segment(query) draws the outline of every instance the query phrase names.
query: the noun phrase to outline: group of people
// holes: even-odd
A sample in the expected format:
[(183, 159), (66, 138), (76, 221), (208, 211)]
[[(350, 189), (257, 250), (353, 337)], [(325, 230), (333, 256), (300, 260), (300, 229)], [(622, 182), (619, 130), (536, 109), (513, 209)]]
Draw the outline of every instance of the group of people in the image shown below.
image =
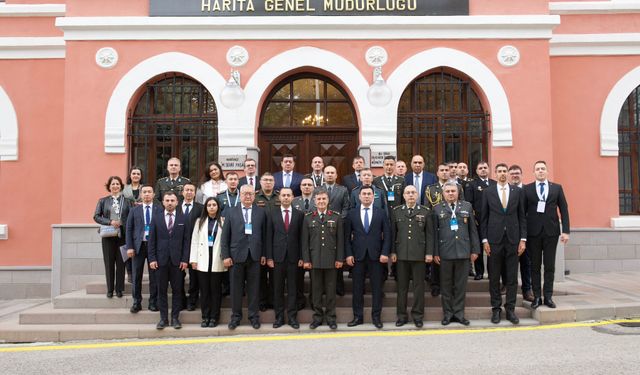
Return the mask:
[[(435, 175), (426, 171), (423, 156), (414, 155), (408, 171), (405, 163), (387, 155), (383, 161), (384, 174), (376, 178), (359, 155), (352, 160), (353, 173), (338, 179), (337, 169), (314, 156), (309, 174), (295, 172), (295, 159), (289, 155), (282, 157), (280, 172), (257, 175), (255, 159), (245, 159), (242, 179), (236, 172), (225, 173), (216, 161), (208, 164), (199, 185), (180, 175), (180, 160), (172, 157), (167, 163), (168, 176), (158, 180), (155, 186), (141, 183), (142, 169), (132, 166), (126, 187), (118, 176), (111, 176), (105, 184), (109, 194), (99, 200), (93, 219), (100, 224), (108, 298), (121, 297), (124, 289), (124, 264), (128, 257), (132, 261), (133, 304), (130, 310), (134, 314), (142, 309), (142, 278), (145, 262), (149, 270), (149, 310), (161, 312), (156, 328), (181, 328), (179, 313), (184, 308), (193, 312), (200, 301), (203, 327), (215, 327), (219, 323), (222, 296), (230, 294), (232, 315), (227, 328), (236, 329), (243, 317), (243, 299), (246, 295), (248, 319), (254, 329), (260, 328), (260, 312), (273, 307), (275, 314), (274, 329), (286, 324), (298, 329), (297, 311), (305, 307), (304, 280), (306, 271), (311, 277), (312, 330), (323, 324), (336, 329), (336, 295), (344, 295), (344, 271), (353, 279), (352, 303), (353, 319), (347, 324), (350, 328), (364, 323), (365, 279), (369, 278), (372, 298), (371, 318), (375, 328), (383, 328), (381, 317), (384, 284), (388, 276), (395, 277), (397, 288), (397, 327), (407, 324), (410, 317), (416, 327), (423, 327), (425, 282), (429, 282), (432, 297), (441, 296), (443, 312), (442, 324), (470, 324), (464, 313), (467, 278), (483, 279), (485, 271), (483, 251), (487, 258), (493, 323), (500, 323), (503, 305), (508, 319), (513, 325), (520, 322), (515, 312), (518, 265), (521, 273), (523, 298), (535, 309), (543, 304), (555, 309), (552, 297), (557, 240), (568, 241), (570, 227), (567, 203), (561, 185), (549, 181), (546, 161), (533, 163), (535, 181), (523, 186), (521, 167), (499, 163), (494, 168), (496, 180), (490, 179), (489, 163), (481, 162), (476, 166), (476, 178), (471, 180), (466, 163), (451, 162), (438, 165)], [(410, 315), (406, 312), (410, 284), (414, 295)], [(171, 322), (168, 313), (168, 286), (172, 289)], [(118, 235), (102, 235), (106, 226)], [(189, 275), (189, 291), (184, 288), (187, 271)], [(544, 265), (544, 290), (541, 281), (541, 266)]]

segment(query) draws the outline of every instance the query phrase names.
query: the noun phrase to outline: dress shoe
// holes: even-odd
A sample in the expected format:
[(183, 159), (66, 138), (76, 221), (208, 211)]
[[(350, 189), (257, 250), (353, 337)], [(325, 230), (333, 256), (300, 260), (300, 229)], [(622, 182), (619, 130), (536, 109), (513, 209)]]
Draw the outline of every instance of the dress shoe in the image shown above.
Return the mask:
[(471, 269), (470, 268), (468, 275), (470, 277), (475, 277), (475, 272)]
[(418, 328), (422, 328), (424, 324), (422, 320), (414, 320), (414, 325)]
[(438, 297), (440, 294), (440, 289), (438, 288), (433, 288), (431, 291), (431, 295), (434, 297)]
[(534, 296), (532, 291), (530, 290), (527, 291), (523, 293), (523, 298), (525, 301), (532, 302), (534, 301)]
[(266, 304), (262, 304), (259, 306), (259, 310), (262, 312), (264, 312), (268, 309), (267, 308)]
[(456, 320), (461, 324), (465, 326), (469, 326), (470, 325), (470, 321), (467, 319), (463, 317), (464, 318), (458, 319)]
[(149, 304), (148, 309), (150, 311), (156, 312), (159, 311), (156, 305), (154, 304)]
[(364, 324), (362, 319), (354, 318), (353, 320), (347, 323), (348, 328), (349, 327), (352, 327)]
[(316, 320), (312, 321), (312, 322), (309, 327), (311, 329), (315, 329), (321, 325), (322, 323), (319, 321)]
[(336, 295), (339, 296), (344, 296), (345, 294), (344, 290), (336, 290)]
[(142, 309), (140, 304), (132, 304), (134, 305), (130, 308), (130, 312), (132, 313), (136, 313), (140, 311)]
[(127, 282), (130, 284), (132, 284), (133, 283), (132, 276), (131, 274), (128, 274), (127, 278)]
[(383, 323), (379, 320), (381, 319), (373, 319), (373, 325), (378, 329), (382, 329), (383, 327)]
[(121, 291), (116, 291), (116, 294), (117, 298), (122, 298), (123, 296), (123, 292)]
[(233, 320), (228, 323), (228, 327), (230, 330), (234, 330), (238, 327), (239, 323), (239, 321)]
[(408, 321), (405, 319), (398, 319), (395, 324), (396, 327), (400, 327), (405, 325)]
[(195, 304), (188, 304), (187, 306), (187, 310), (190, 311), (195, 311), (196, 307)]
[(297, 311), (301, 311), (302, 310), (306, 307), (306, 303), (304, 302), (298, 303), (296, 307)]
[(293, 319), (289, 319), (289, 326), (290, 326), (294, 329), (299, 329), (300, 327), (299, 323), (298, 321)]
[(336, 330), (337, 328), (337, 323), (335, 322), (330, 322), (329, 324), (329, 328), (332, 330)]
[(259, 321), (260, 320), (255, 320), (251, 322), (252, 327), (255, 329), (259, 329), (261, 325)]
[(211, 319), (210, 321), (209, 319), (208, 327), (211, 328), (217, 327), (218, 323), (219, 322), (215, 319)]
[(282, 320), (276, 320), (273, 324), (273, 328), (278, 328), (284, 325), (284, 321)]
[(107, 292), (106, 296), (108, 297), (106, 298), (113, 298), (113, 294), (115, 293), (111, 292)]
[(201, 323), (201, 327), (204, 328), (208, 327), (209, 323), (209, 320), (207, 319), (202, 319)]
[(508, 310), (506, 312), (506, 319), (515, 325), (519, 324), (519, 319), (516, 315), (514, 311)]
[(492, 312), (491, 322), (494, 324), (499, 324), (501, 320), (501, 310), (499, 309), (493, 309)]
[(551, 298), (545, 298), (544, 301), (544, 305), (550, 308), (556, 308), (556, 304), (554, 302)]
[(156, 328), (156, 329), (161, 330), (168, 326), (168, 322), (165, 320), (162, 319), (157, 323)]
[(181, 329), (182, 327), (182, 325), (179, 319), (177, 318), (176, 318), (172, 320), (171, 325), (174, 329)]
[(483, 279), (483, 275), (481, 274), (477, 274), (474, 276), (474, 280), (481, 280)]
[(442, 320), (441, 319), (441, 324), (444, 326), (446, 326), (450, 324), (451, 320), (451, 318), (447, 316), (444, 316)]
[(542, 299), (540, 298), (534, 298), (534, 299), (531, 304), (531, 308), (534, 309), (536, 309), (542, 305)]

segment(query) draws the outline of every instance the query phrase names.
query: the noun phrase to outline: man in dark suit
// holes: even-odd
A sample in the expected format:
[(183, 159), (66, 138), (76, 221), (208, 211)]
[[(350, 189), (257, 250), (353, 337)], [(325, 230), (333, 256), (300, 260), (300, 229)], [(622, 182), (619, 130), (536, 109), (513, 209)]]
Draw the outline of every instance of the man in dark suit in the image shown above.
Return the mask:
[[(527, 244), (532, 263), (531, 273), (534, 298), (531, 306), (534, 310), (542, 304), (541, 296), (541, 265), (544, 264), (544, 289), (542, 293), (544, 297), (544, 305), (553, 308), (557, 307), (552, 300), (556, 252), (558, 237), (565, 244), (569, 241), (570, 227), (568, 205), (561, 185), (547, 181), (548, 173), (546, 161), (537, 161), (534, 165), (534, 173), (536, 181), (524, 187), (526, 218), (527, 216)], [(562, 221), (562, 233), (560, 233), (560, 226), (558, 215), (559, 210)]]
[(187, 269), (190, 250), (189, 233), (190, 229), (187, 217), (177, 210), (178, 198), (176, 193), (172, 191), (166, 191), (163, 196), (164, 211), (159, 215), (154, 215), (151, 221), (150, 232), (148, 240), (150, 268), (155, 270), (158, 284), (158, 300), (161, 319), (156, 326), (157, 329), (163, 329), (169, 324), (168, 317), (168, 305), (167, 294), (169, 282), (171, 284), (172, 294), (171, 326), (179, 330), (182, 326), (179, 319), (179, 315), (182, 308), (182, 297), (184, 277), (183, 273)]
[(498, 180), (496, 186), (488, 188), (482, 195), (481, 216), (480, 228), (483, 248), (488, 257), (491, 302), (492, 308), (492, 316), (491, 321), (496, 324), (500, 322), (502, 298), (500, 291), (500, 280), (503, 268), (506, 267), (504, 281), (506, 288), (506, 298), (505, 302), (506, 318), (514, 324), (518, 324), (519, 320), (515, 313), (515, 307), (517, 291), (517, 280), (518, 258), (524, 251), (526, 247), (527, 230), (524, 203), (524, 197), (522, 190), (507, 183), (508, 167), (505, 163), (496, 164), (495, 173)]
[(256, 191), (249, 185), (245, 185), (240, 188), (241, 200), (241, 205), (228, 210), (222, 230), (221, 243), (221, 251), (225, 267), (230, 268), (232, 307), (231, 319), (228, 325), (229, 329), (233, 330), (239, 325), (242, 318), (242, 307), (243, 293), (246, 278), (246, 292), (248, 303), (248, 317), (254, 329), (260, 329), (259, 310), (260, 266), (266, 264), (266, 259), (263, 252), (263, 245), (266, 240), (266, 216), (265, 211), (254, 204)]
[(282, 171), (277, 172), (273, 174), (274, 182), (274, 190), (279, 191), (283, 187), (290, 187), (293, 191), (295, 196), (301, 195), (300, 184), (304, 176), (299, 173), (294, 171), (295, 163), (293, 155), (284, 155), (281, 162)]
[(404, 175), (405, 181), (405, 185), (411, 185), (415, 186), (420, 195), (419, 194), (420, 199), (418, 203), (425, 206), (425, 193), (427, 186), (437, 182), (436, 176), (428, 172), (424, 171), (425, 164), (424, 159), (421, 155), (414, 155), (411, 162), (411, 166), (412, 172)]
[[(360, 173), (361, 181), (361, 185), (357, 187), (351, 191), (350, 200), (351, 208), (357, 208), (360, 204), (360, 200), (359, 198), (361, 189), (365, 187), (371, 187), (374, 192), (374, 196), (373, 207), (380, 208), (387, 212), (387, 208), (386, 195), (383, 190), (373, 186), (373, 176), (372, 171), (368, 168), (363, 168)], [(387, 215), (388, 218), (388, 212)]]
[(440, 283), (443, 314), (442, 325), (448, 325), (452, 320), (467, 326), (471, 323), (465, 318), (464, 313), (466, 291), (468, 275), (470, 264), (469, 259), (474, 260), (480, 253), (480, 244), (478, 239), (477, 228), (473, 218), (473, 211), (471, 203), (458, 199), (459, 189), (459, 184), (455, 180), (444, 183), (443, 188), (444, 200), (432, 209), (432, 216), (429, 222), (432, 227), (430, 231), (433, 235), (428, 238), (428, 253), (434, 255), (434, 262), (440, 265)]
[(292, 206), (293, 194), (291, 188), (282, 188), (279, 193), (281, 205), (279, 209), (275, 208), (267, 212), (266, 250), (268, 266), (273, 269), (274, 296), (273, 300), (275, 315), (274, 328), (278, 328), (284, 325), (285, 299), (285, 280), (287, 285), (287, 301), (286, 305), (288, 324), (295, 329), (300, 328), (297, 319), (297, 297), (299, 272), (303, 264), (300, 249), (300, 236), (304, 214)]
[[(131, 313), (137, 313), (142, 309), (141, 305), (142, 299), (142, 281), (145, 264), (148, 258), (148, 241), (150, 230), (151, 219), (156, 215), (162, 215), (162, 210), (158, 204), (154, 204), (154, 193), (152, 185), (143, 185), (140, 192), (142, 203), (131, 210), (128, 216), (126, 226), (126, 233), (127, 251), (129, 258), (133, 258), (132, 260), (133, 288), (132, 292), (133, 298), (133, 304), (130, 310)], [(149, 268), (149, 310), (153, 311), (157, 311), (157, 303), (158, 291), (155, 270)]]
[(378, 208), (373, 205), (374, 193), (372, 186), (362, 186), (360, 190), (359, 198), (361, 203), (358, 207), (350, 210), (345, 220), (345, 242), (346, 262), (353, 267), (353, 306), (354, 319), (347, 325), (351, 327), (363, 324), (364, 294), (365, 276), (368, 271), (371, 284), (372, 302), (372, 322), (376, 328), (383, 328), (381, 318), (384, 272), (391, 246), (391, 232), (386, 210)]
[[(186, 216), (188, 222), (191, 229), (188, 234), (189, 242), (191, 241), (192, 230), (196, 221), (204, 209), (203, 205), (195, 201), (196, 191), (196, 185), (190, 182), (184, 185), (182, 192), (183, 200), (179, 207), (180, 213)], [(197, 270), (193, 270), (189, 264), (188, 272), (189, 274), (189, 281), (188, 298), (186, 298), (186, 293), (183, 293), (183, 302), (182, 306), (187, 308), (188, 311), (194, 311), (196, 307), (199, 297), (199, 288)]]
[[(475, 220), (479, 232), (482, 204), (482, 197), (485, 190), (495, 185), (496, 181), (489, 178), (489, 167), (488, 163), (484, 161), (480, 161), (477, 165), (476, 170), (477, 178), (474, 179), (468, 182), (465, 192), (465, 199), (473, 205)], [(485, 271), (484, 254), (480, 254), (474, 263), (475, 275), (474, 279), (479, 280), (483, 279)]]
[[(520, 275), (523, 300), (530, 302), (534, 302), (534, 297), (531, 284), (531, 264), (529, 254), (529, 245), (524, 253), (519, 257)], [(508, 177), (509, 184), (516, 186), (522, 189), (524, 188), (521, 178), (522, 178), (522, 170), (520, 166), (514, 164), (509, 166), (509, 179)], [(525, 211), (527, 207), (525, 204)]]
[(255, 191), (261, 190), (260, 179), (257, 174), (256, 167), (256, 161), (251, 158), (247, 158), (244, 162), (244, 170), (245, 176), (239, 180), (239, 187), (249, 184), (253, 187)]
[(325, 179), (325, 183), (323, 187), (329, 194), (329, 209), (340, 214), (344, 219), (349, 209), (349, 193), (346, 187), (337, 183), (337, 169), (333, 166), (328, 166), (324, 168)]
[(349, 194), (357, 187), (361, 185), (360, 175), (360, 171), (364, 168), (364, 158), (358, 155), (353, 158), (352, 163), (352, 168), (354, 169), (354, 173), (342, 177), (342, 185), (346, 187), (349, 193)]

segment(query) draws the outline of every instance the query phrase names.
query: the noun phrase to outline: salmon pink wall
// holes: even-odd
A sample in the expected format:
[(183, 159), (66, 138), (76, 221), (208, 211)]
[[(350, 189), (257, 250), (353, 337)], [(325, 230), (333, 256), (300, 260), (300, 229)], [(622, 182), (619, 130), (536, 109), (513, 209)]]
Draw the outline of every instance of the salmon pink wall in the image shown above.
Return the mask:
[(519, 14), (548, 14), (548, 0), (495, 0), (469, 0), (469, 5), (470, 15), (496, 15)]
[(595, 14), (573, 15), (561, 15), (561, 24), (554, 29), (554, 34), (586, 34), (603, 33), (607, 34), (612, 33), (637, 33), (640, 28), (640, 14)]
[(0, 36), (5, 37), (10, 37), (14, 36), (19, 37), (32, 37), (55, 36), (62, 36), (63, 32), (59, 29), (55, 27), (55, 17), (22, 17), (18, 18), (12, 17), (2, 17), (0, 20)]
[(8, 4), (63, 4), (68, 0), (6, 0), (4, 1)]
[(0, 241), (0, 266), (39, 265), (51, 265), (51, 224), (61, 222), (61, 181), (62, 177), (61, 146), (64, 101), (61, 89), (64, 83), (63, 76), (64, 61), (60, 59), (53, 60), (0, 60), (0, 72), (11, 72), (11, 74), (0, 74), (0, 83), (12, 102), (17, 115), (19, 140), (17, 161), (0, 161), (0, 223), (9, 225), (9, 240)]
[(103, 17), (110, 16), (149, 16), (149, 0), (110, 0), (106, 1), (88, 0), (66, 0), (67, 7), (66, 10), (66, 16), (99, 16)]

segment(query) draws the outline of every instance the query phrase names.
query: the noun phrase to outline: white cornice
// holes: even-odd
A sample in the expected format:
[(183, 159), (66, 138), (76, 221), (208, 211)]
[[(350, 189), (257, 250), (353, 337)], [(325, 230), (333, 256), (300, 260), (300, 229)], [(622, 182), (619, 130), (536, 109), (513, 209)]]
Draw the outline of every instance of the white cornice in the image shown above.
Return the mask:
[(640, 55), (640, 33), (618, 33), (616, 34), (554, 34), (550, 41), (550, 56), (583, 56), (606, 55)]
[(64, 16), (66, 12), (66, 6), (63, 4), (10, 4), (0, 3), (0, 17), (53, 17)]
[(537, 15), (535, 16), (440, 16), (406, 17), (399, 16), (383, 17), (370, 16), (336, 17), (301, 16), (281, 17), (65, 17), (56, 19), (56, 25), (64, 31), (65, 40), (252, 40), (360, 39), (550, 39), (553, 28), (560, 23), (560, 16)]
[(560, 15), (593, 14), (605, 14), (628, 13), (636, 13), (640, 12), (640, 2), (636, 0), (631, 1), (617, 0), (613, 0), (609, 1), (578, 1), (556, 2), (549, 2), (549, 9), (551, 14)]
[(0, 37), (0, 59), (57, 59), (65, 57), (65, 43), (64, 38), (60, 37)]

